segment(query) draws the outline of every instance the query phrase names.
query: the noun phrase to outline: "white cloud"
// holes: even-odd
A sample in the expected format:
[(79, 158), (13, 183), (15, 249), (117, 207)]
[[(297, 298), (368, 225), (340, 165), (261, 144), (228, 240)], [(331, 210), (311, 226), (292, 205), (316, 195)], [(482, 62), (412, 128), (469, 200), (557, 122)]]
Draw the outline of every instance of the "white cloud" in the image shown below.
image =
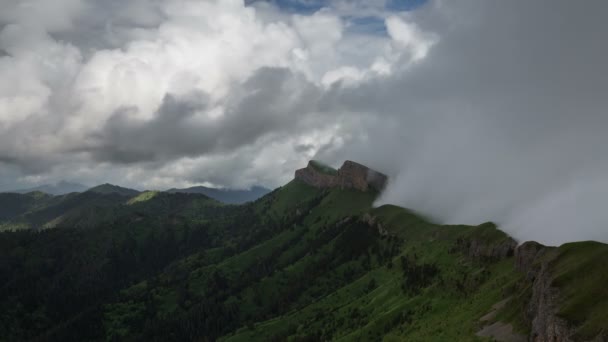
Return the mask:
[[(281, 185), (312, 156), (336, 163), (353, 158), (392, 174), (392, 185), (381, 201), (412, 207), (443, 222), (472, 223), (495, 220), (520, 239), (535, 238), (554, 243), (589, 238), (608, 241), (601, 201), (608, 161), (605, 155), (608, 99), (605, 36), (608, 31), (605, 2), (594, 0), (581, 5), (567, 0), (530, 2), (433, 1), (410, 13), (387, 13), (385, 1), (331, 1), (327, 8), (309, 15), (284, 13), (272, 5), (258, 3), (250, 8), (236, 0), (189, 1), (97, 0), (25, 1), (0, 0), (0, 175), (1, 184), (54, 181), (65, 178), (90, 184), (107, 181), (148, 188), (161, 188), (207, 182), (222, 186)], [(353, 19), (384, 21), (388, 35), (353, 30)]]
[(437, 38), (434, 34), (421, 31), (414, 22), (408, 22), (397, 16), (391, 16), (386, 19), (386, 25), (388, 33), (393, 40), (401, 47), (405, 48), (409, 53), (413, 62), (419, 61), (425, 57), (430, 49), (436, 42)]

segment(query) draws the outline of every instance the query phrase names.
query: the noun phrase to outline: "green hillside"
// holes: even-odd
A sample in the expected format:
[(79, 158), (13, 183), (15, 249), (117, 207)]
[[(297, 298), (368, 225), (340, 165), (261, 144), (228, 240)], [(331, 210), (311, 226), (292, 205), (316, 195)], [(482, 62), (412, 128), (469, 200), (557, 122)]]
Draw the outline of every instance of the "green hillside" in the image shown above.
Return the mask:
[[(389, 205), (372, 208), (377, 193), (335, 189), (317, 189), (295, 180), (252, 203), (239, 206), (221, 204), (200, 194), (145, 192), (133, 196), (94, 192), (44, 199), (40, 208), (25, 200), (18, 216), (27, 224), (42, 224), (55, 229), (4, 232), (0, 236), (0, 341), (46, 340), (147, 341), (471, 341), (524, 339), (534, 331), (530, 306), (539, 295), (540, 281), (546, 279), (547, 287), (556, 289), (555, 316), (566, 322), (574, 337), (589, 339), (603, 336), (607, 330), (608, 294), (606, 289), (608, 245), (593, 242), (575, 243), (553, 248), (529, 244), (530, 252), (514, 254), (515, 242), (490, 222), (477, 226), (440, 226), (406, 209)], [(495, 335), (490, 326), (506, 327), (507, 332)]]

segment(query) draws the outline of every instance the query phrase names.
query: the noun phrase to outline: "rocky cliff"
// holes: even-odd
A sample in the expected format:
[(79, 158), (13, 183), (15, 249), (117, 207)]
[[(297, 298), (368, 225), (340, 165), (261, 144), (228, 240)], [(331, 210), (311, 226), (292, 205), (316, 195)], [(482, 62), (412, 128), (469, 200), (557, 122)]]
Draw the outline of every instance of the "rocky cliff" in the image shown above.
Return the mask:
[(386, 175), (355, 162), (347, 160), (337, 171), (316, 161), (310, 161), (306, 168), (299, 169), (295, 173), (295, 178), (317, 188), (327, 188), (338, 187), (344, 189), (353, 189), (361, 191), (375, 190), (376, 191), (382, 191), (386, 185), (388, 178)]
[(564, 320), (557, 316), (558, 308), (559, 292), (557, 288), (551, 286), (552, 280), (552, 276), (549, 270), (549, 263), (551, 258), (546, 256), (549, 252), (549, 248), (535, 242), (527, 242), (517, 247), (515, 251), (515, 260), (517, 269), (525, 273), (527, 283), (532, 283), (532, 293), (525, 312), (526, 320), (530, 323), (531, 331), (529, 341), (540, 342), (558, 342), (573, 341), (574, 329)]
[[(516, 248), (515, 253), (516, 268), (526, 274), (524, 287), (531, 286), (531, 294), (525, 312), (525, 317), (531, 328), (529, 340), (535, 342), (565, 342), (581, 340), (576, 334), (579, 327), (559, 316), (560, 303), (563, 299), (558, 288), (553, 285), (555, 276), (551, 266), (557, 255), (557, 248), (544, 246), (536, 242), (526, 242)], [(595, 341), (606, 341), (605, 335), (601, 333), (592, 340)]]

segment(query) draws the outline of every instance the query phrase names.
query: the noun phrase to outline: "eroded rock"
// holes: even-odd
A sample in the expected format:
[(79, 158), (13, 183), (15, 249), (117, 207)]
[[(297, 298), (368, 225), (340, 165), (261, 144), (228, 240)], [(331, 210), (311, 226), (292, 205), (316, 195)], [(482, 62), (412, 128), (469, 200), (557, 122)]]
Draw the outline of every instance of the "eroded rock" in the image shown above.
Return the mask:
[(388, 178), (386, 175), (355, 162), (347, 160), (335, 173), (324, 172), (314, 165), (312, 160), (306, 168), (300, 169), (295, 172), (295, 178), (317, 188), (329, 188), (338, 187), (342, 189), (353, 189), (361, 191), (370, 191), (368, 190), (382, 191), (386, 185)]

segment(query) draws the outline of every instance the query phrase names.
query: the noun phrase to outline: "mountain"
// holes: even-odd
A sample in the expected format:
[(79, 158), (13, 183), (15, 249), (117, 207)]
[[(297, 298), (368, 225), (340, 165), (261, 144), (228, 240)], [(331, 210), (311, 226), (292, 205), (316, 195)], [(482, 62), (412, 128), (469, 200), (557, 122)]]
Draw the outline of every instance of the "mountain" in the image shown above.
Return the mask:
[(33, 192), (41, 192), (52, 195), (62, 195), (75, 192), (82, 192), (88, 189), (83, 184), (73, 183), (62, 181), (55, 184), (46, 184), (26, 189), (21, 189), (10, 191), (9, 192), (15, 193), (19, 193), (23, 194)]
[(87, 228), (96, 226), (102, 223), (112, 222), (118, 214), (122, 212), (128, 202), (140, 196), (138, 191), (108, 184), (104, 184), (80, 193), (70, 193), (65, 195), (53, 196), (40, 192), (35, 192), (24, 194), (10, 193), (0, 194), (0, 231), (6, 231), (30, 229), (36, 230), (66, 226), (77, 228)]
[(272, 191), (263, 187), (255, 186), (248, 190), (242, 190), (222, 189), (210, 188), (202, 186), (193, 187), (182, 189), (171, 189), (166, 191), (169, 193), (188, 193), (203, 194), (220, 202), (228, 204), (242, 204), (248, 202), (254, 201)]
[(338, 170), (336, 170), (318, 161), (313, 160), (308, 163), (306, 168), (296, 170), (295, 174), (295, 178), (317, 188), (349, 188), (361, 191), (366, 191), (370, 189), (377, 191), (382, 191), (386, 185), (388, 177), (382, 173), (378, 172), (358, 163), (347, 160), (343, 164)]
[(106, 184), (99, 185), (95, 187), (88, 189), (87, 192), (91, 192), (101, 194), (117, 194), (125, 196), (137, 196), (140, 192), (136, 190), (122, 187), (106, 183)]
[[(403, 341), (606, 341), (608, 330), (608, 291), (605, 286), (608, 276), (608, 245), (597, 242), (575, 242), (552, 248), (533, 242), (519, 243), (489, 222), (477, 226), (437, 224), (407, 209), (391, 205), (372, 207), (387, 179), (375, 170), (350, 162), (336, 171), (311, 163), (289, 183), (255, 201), (240, 205), (224, 205), (201, 194), (156, 192), (142, 192), (133, 197), (92, 192), (69, 196), (52, 205), (54, 215), (78, 218), (41, 231), (23, 230), (0, 234), (0, 340), (19, 341), (109, 340), (114, 341)], [(72, 211), (84, 204), (89, 210)]]
[(0, 222), (10, 220), (31, 210), (50, 200), (51, 196), (41, 192), (30, 192), (26, 194), (12, 193), (0, 193)]

